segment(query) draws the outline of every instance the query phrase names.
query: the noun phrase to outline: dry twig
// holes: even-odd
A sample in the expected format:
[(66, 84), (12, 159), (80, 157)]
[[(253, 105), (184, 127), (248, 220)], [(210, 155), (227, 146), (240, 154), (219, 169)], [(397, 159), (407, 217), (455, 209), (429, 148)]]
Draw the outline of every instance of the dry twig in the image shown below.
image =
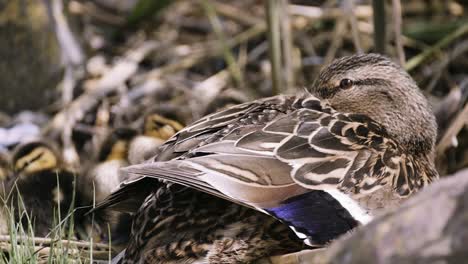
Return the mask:
[(372, 1), (373, 11), (374, 31), (374, 35), (375, 51), (378, 53), (385, 54), (386, 40), (386, 18), (385, 5), (385, 1), (381, 0), (374, 0)]
[(401, 29), (402, 25), (402, 13), (400, 0), (392, 0), (393, 14), (394, 32), (395, 36), (396, 48), (400, 65), (405, 65), (405, 60), (406, 62), (403, 46)]
[(464, 25), (445, 37), (441, 40), (432, 46), (416, 56), (407, 61), (405, 65), (405, 70), (410, 71), (412, 70), (422, 63), (430, 57), (435, 53), (441, 50), (450, 44), (455, 40), (463, 36), (468, 33), (468, 24), (464, 24)]
[(457, 135), (460, 131), (466, 124), (468, 119), (468, 103), (463, 109), (456, 117), (441, 139), (436, 148), (436, 151), (437, 155), (443, 155), (446, 149), (447, 149), (452, 146), (453, 146), (453, 142), (456, 141), (456, 137)]

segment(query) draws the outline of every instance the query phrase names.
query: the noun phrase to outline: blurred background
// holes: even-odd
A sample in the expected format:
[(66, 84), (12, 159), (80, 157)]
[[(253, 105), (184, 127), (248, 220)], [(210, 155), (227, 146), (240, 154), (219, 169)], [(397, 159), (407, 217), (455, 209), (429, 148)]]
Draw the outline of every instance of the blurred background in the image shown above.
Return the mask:
[(436, 150), (438, 169), (441, 175), (447, 175), (468, 167), (468, 37), (468, 0), (389, 0), (385, 1), (345, 0), (242, 0), (234, 1), (212, 0), (49, 0), (37, 1), (15, 0), (0, 0), (0, 151), (8, 153), (17, 145), (32, 138), (43, 138), (54, 143), (64, 166), (78, 174), (102, 148), (102, 143), (116, 127), (141, 128), (144, 118), (153, 112), (182, 124), (188, 124), (202, 116), (227, 106), (275, 94), (300, 92), (311, 85), (321, 67), (338, 57), (358, 53), (377, 52), (389, 56), (408, 71), (431, 102), (439, 124), (439, 132)]
[[(468, 79), (468, 30), (467, 1), (417, 0), (368, 1), (350, 0), (334, 1), (290, 0), (261, 1), (249, 0), (229, 1), (213, 0), (159, 1), (145, 0), (46, 0), (40, 1), (2, 0), (0, 7), (0, 128), (13, 127), (23, 118), (36, 124), (42, 134), (52, 134), (73, 152), (81, 152), (75, 141), (66, 138), (80, 133), (86, 138), (91, 138), (100, 131), (131, 122), (155, 108), (162, 108), (176, 116), (185, 124), (223, 105), (281, 93), (300, 91), (311, 84), (320, 68), (335, 58), (355, 53), (376, 52), (386, 54), (406, 68), (432, 102), (439, 122), (438, 164), (442, 174), (450, 173), (468, 165), (467, 151), (466, 112), (462, 110), (466, 102)], [(0, 146), (9, 147), (22, 137), (9, 135), (11, 139), (0, 138)], [(26, 134), (37, 132), (19, 130)], [(75, 154), (71, 162), (80, 156)]]

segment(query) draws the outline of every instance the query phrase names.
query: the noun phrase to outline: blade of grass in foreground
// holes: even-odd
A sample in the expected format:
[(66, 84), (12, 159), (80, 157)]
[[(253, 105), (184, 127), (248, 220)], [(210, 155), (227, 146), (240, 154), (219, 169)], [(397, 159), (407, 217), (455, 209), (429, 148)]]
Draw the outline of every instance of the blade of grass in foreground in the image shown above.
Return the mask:
[(72, 205), (65, 216), (61, 214), (59, 205), (54, 213), (53, 225), (49, 234), (43, 238), (34, 236), (34, 220), (25, 209), (24, 203), (21, 195), (18, 195), (17, 201), (12, 201), (9, 205), (4, 199), (0, 206), (2, 220), (4, 220), (8, 230), (7, 235), (0, 235), (0, 263), (49, 263), (53, 264), (58, 263), (93, 263), (89, 260), (100, 261), (108, 261), (112, 255), (112, 251), (110, 245), (98, 243), (93, 243), (93, 241), (76, 241), (75, 234), (74, 214), (78, 208), (74, 206), (76, 195), (74, 191), (72, 198)]

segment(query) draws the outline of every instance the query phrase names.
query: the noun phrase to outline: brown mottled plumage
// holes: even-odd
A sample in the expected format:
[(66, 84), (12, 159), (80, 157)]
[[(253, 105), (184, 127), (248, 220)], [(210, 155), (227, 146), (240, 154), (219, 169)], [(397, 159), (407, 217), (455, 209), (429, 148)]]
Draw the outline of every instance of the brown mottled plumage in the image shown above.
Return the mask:
[(132, 230), (132, 238), (127, 248), (123, 263), (192, 263), (203, 260), (207, 263), (248, 263), (266, 255), (292, 252), (302, 249), (304, 245), (286, 225), (262, 213), (180, 185), (168, 184), (162, 184), (159, 188), (149, 196), (135, 215)]
[[(295, 233), (309, 245), (322, 245), (361, 224), (366, 224), (382, 209), (396, 206), (406, 197), (438, 178), (433, 162), (433, 156), (436, 127), (434, 116), (416, 84), (403, 69), (384, 57), (376, 54), (367, 54), (341, 58), (324, 68), (308, 94), (293, 96), (282, 95), (242, 104), (205, 117), (182, 130), (160, 147), (159, 152), (151, 161), (122, 169), (128, 180), (101, 205), (127, 210), (139, 208), (135, 219), (131, 242), (123, 263), (139, 263), (144, 260), (143, 256), (161, 245), (148, 244), (153, 235), (165, 240), (165, 250), (172, 258), (162, 258), (156, 250), (156, 259), (178, 261), (177, 254), (190, 254), (190, 248), (204, 247), (208, 237), (223, 231), (224, 225), (240, 224), (248, 229), (251, 224), (243, 222), (243, 218), (231, 217), (223, 221), (219, 228), (204, 230), (196, 236), (188, 229), (175, 228), (184, 221), (214, 221), (229, 213), (228, 207), (236, 205), (219, 200), (221, 198), (273, 216), (290, 226)], [(240, 234), (227, 232), (235, 245), (245, 241), (250, 252), (256, 252), (255, 258), (268, 255), (271, 251), (257, 248), (259, 238), (269, 237), (262, 233), (251, 232), (247, 241)], [(212, 200), (219, 204), (210, 205), (203, 202), (191, 203), (192, 195), (207, 195), (179, 186), (175, 191), (157, 178), (188, 186), (213, 195)], [(267, 243), (284, 245), (284, 239), (277, 240), (277, 231), (263, 225), (266, 221), (254, 223), (255, 228), (263, 230), (273, 238)], [(210, 263), (220, 263), (209, 259), (213, 257), (209, 249), (226, 243), (210, 240), (199, 260)], [(239, 252), (239, 263), (254, 260)], [(227, 249), (214, 250), (219, 257), (231, 250)], [(196, 246), (183, 247), (191, 241), (196, 241)], [(198, 219), (192, 215), (204, 211)], [(182, 246), (172, 248), (173, 241)], [(142, 199), (150, 194), (141, 207)], [(163, 210), (159, 205), (169, 203)], [(151, 233), (156, 229), (162, 232)]]

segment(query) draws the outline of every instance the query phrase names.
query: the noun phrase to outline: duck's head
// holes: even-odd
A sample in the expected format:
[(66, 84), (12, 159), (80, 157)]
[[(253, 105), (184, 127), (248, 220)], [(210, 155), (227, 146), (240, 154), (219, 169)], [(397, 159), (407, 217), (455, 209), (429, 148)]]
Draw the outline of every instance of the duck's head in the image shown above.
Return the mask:
[(12, 161), (13, 167), (15, 172), (25, 174), (27, 175), (47, 170), (53, 170), (58, 168), (59, 164), (59, 159), (54, 149), (49, 145), (44, 142), (38, 141), (34, 141), (17, 146), (12, 157)]
[(150, 114), (145, 118), (144, 125), (144, 135), (164, 140), (166, 140), (173, 136), (174, 134), (183, 129), (183, 125), (176, 121), (162, 116), (158, 114)]
[(322, 70), (310, 91), (315, 96), (328, 101), (333, 108), (341, 112), (362, 114), (371, 118), (382, 125), (390, 136), (408, 151), (417, 154), (429, 154), (433, 151), (437, 130), (435, 118), (427, 101), (412, 78), (400, 66), (383, 56), (375, 54), (364, 54), (345, 57), (336, 60)]

